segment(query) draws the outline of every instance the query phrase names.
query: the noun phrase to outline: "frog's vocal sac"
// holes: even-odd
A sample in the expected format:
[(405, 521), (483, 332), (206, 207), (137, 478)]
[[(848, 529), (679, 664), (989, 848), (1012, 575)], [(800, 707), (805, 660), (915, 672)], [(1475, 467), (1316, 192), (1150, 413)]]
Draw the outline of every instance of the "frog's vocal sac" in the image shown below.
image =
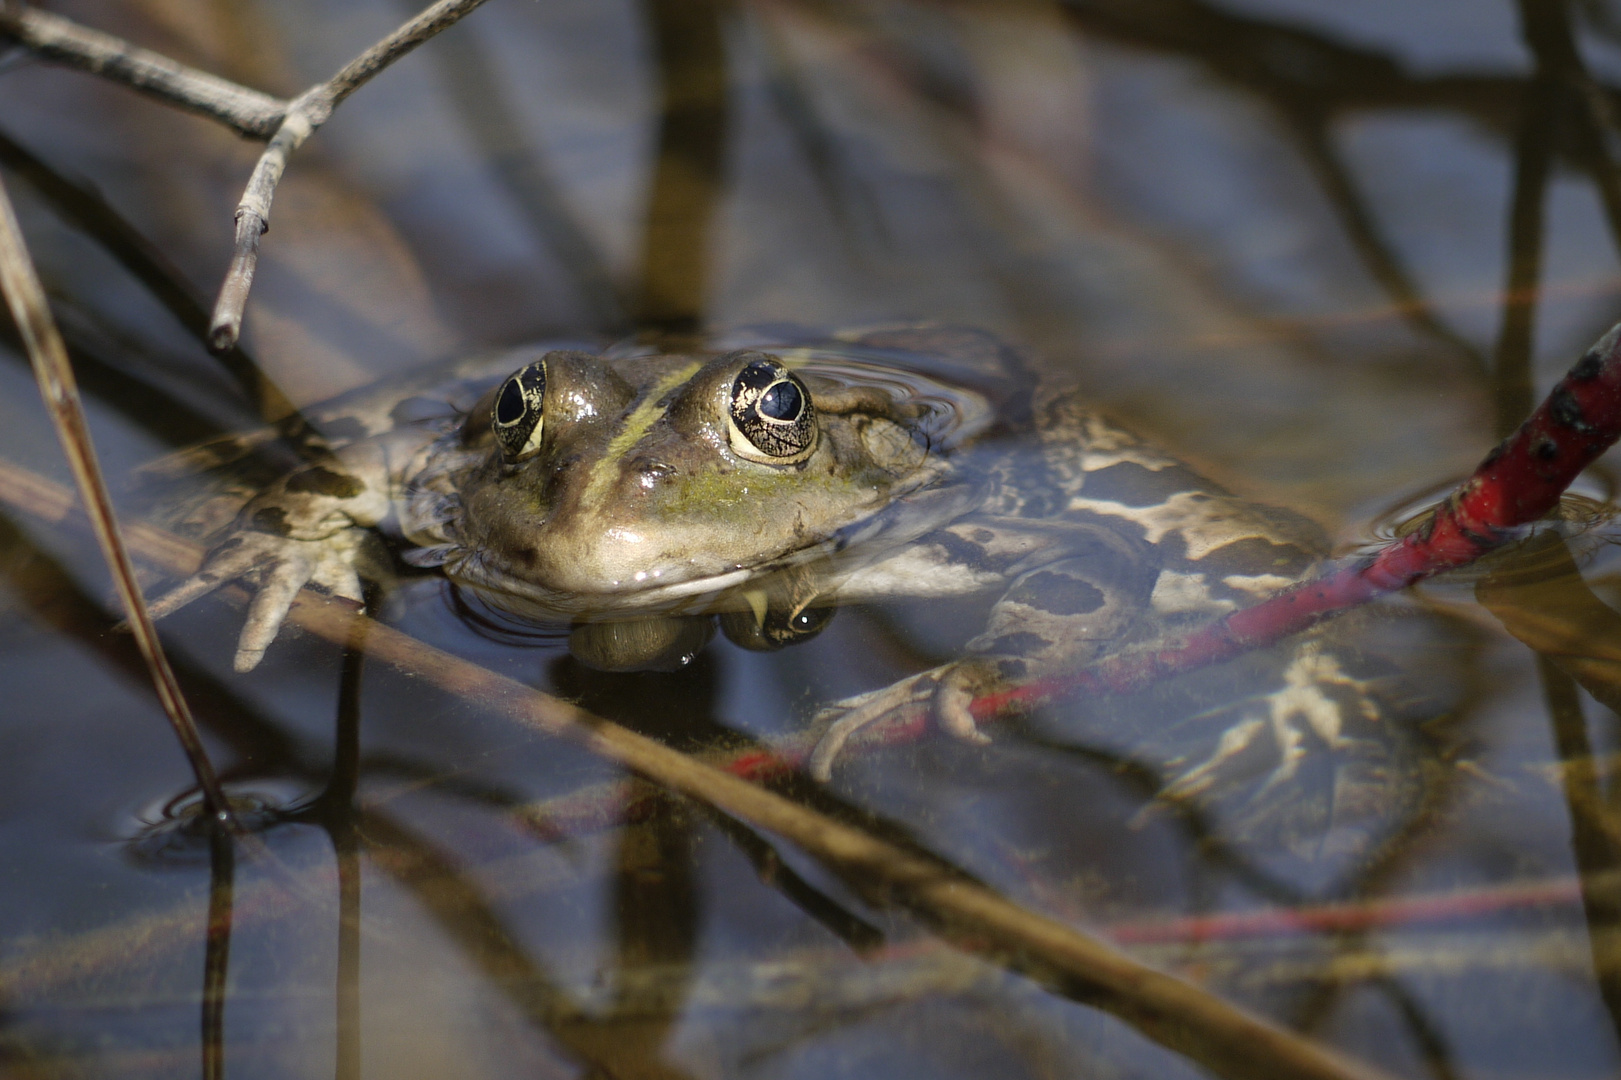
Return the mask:
[[(319, 453), (252, 495), (213, 540), (205, 566), (154, 605), (166, 614), (224, 582), (247, 577), (257, 588), (235, 658), (238, 671), (253, 669), (276, 634), (295, 594), (306, 583), (359, 600), (369, 534), (382, 527), (403, 543), (407, 562), (433, 566), (504, 610), (574, 625), (570, 646), (583, 663), (610, 670), (679, 666), (704, 647), (716, 622), (735, 644), (770, 649), (819, 633), (838, 605), (901, 598), (996, 596), (983, 629), (957, 659), (830, 708), (811, 769), (825, 778), (849, 735), (898, 709), (926, 707), (944, 730), (980, 741), (969, 706), (976, 697), (1090, 662), (1262, 599), (1306, 574), (1326, 550), (1320, 530), (1299, 515), (1241, 500), (1092, 410), (1075, 391), (1039, 385), (1014, 349), (980, 331), (946, 327), (903, 327), (834, 333), (738, 333), (707, 348), (674, 354), (635, 344), (600, 352), (544, 347), (465, 360), (389, 387), (358, 392), (309, 414), (329, 437)], [(1388, 762), (1368, 749), (1389, 725), (1368, 685), (1315, 637), (1286, 649), (1247, 706), (1226, 708), (1222, 732), (1201, 764), (1182, 768), (1170, 786), (1185, 795), (1203, 792), (1223, 768), (1266, 745), (1272, 788), (1298, 770), (1307, 742), (1344, 752), (1357, 776), (1336, 786), (1355, 802)]]

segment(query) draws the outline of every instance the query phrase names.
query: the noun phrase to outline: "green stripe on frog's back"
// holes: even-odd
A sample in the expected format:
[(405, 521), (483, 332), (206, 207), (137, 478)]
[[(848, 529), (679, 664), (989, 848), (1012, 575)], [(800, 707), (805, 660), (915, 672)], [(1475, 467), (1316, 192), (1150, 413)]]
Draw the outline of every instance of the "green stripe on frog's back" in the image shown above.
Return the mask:
[(590, 478), (582, 497), (582, 505), (592, 506), (600, 503), (619, 474), (632, 449), (665, 413), (668, 407), (667, 397), (671, 391), (686, 383), (703, 364), (695, 360), (671, 371), (652, 385), (643, 399), (626, 418), (622, 427), (612, 438), (592, 469)]

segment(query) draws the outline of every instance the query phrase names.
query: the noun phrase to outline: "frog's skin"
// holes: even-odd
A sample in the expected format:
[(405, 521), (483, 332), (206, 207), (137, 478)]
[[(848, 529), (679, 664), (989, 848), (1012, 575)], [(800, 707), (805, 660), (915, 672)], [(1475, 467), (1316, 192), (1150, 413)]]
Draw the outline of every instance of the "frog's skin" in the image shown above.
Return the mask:
[[(1318, 529), (1300, 516), (1240, 500), (1090, 409), (1075, 392), (1034, 388), (1011, 350), (979, 331), (905, 328), (751, 342), (756, 347), (672, 355), (634, 349), (502, 354), (313, 415), (338, 433), (329, 450), (252, 497), (199, 572), (153, 606), (162, 615), (234, 577), (257, 577), (257, 590), (235, 660), (238, 671), (252, 669), (276, 634), (295, 592), (309, 582), (358, 601), (362, 534), (386, 522), (416, 550), (409, 556), (514, 611), (577, 623), (575, 650), (599, 666), (622, 669), (684, 661), (703, 643), (715, 613), (738, 643), (765, 648), (817, 630), (833, 605), (900, 597), (1000, 595), (963, 657), (833, 707), (811, 770), (824, 778), (850, 734), (899, 708), (929, 707), (944, 730), (980, 741), (968, 706), (976, 696), (1085, 665), (1135, 642), (1164, 636), (1265, 597), (1310, 571), (1326, 547)], [(1225, 730), (1208, 761), (1182, 771), (1173, 790), (1196, 795), (1220, 767), (1272, 735), (1276, 784), (1297, 768), (1306, 738), (1343, 749), (1380, 722), (1379, 708), (1333, 653), (1308, 639), (1280, 662), (1271, 688)], [(851, 362), (910, 370), (905, 378)]]

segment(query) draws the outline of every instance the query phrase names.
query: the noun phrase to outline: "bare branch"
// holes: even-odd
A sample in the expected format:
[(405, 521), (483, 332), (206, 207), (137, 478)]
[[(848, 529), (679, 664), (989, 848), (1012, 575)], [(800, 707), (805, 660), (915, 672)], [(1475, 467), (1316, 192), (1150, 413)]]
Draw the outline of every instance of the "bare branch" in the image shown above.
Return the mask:
[(446, 29), (486, 1), (484, 0), (438, 0), (354, 59), (324, 85), (332, 96), (329, 108), (341, 103), (350, 94), (386, 67), (425, 41)]
[(209, 335), (210, 347), (221, 352), (234, 346), (239, 338), (245, 306), (256, 267), (260, 237), (269, 227), (271, 202), (290, 155), (329, 118), (334, 108), (357, 88), (418, 45), (457, 22), (486, 0), (439, 0), (345, 65), (332, 79), (308, 89), (289, 104), (284, 119), (257, 164), (235, 214), (235, 240), (233, 256), (214, 308)]
[(260, 238), (268, 229), (273, 196), (291, 154), (327, 120), (340, 102), (392, 63), (480, 6), (485, 0), (438, 0), (348, 63), (328, 81), (313, 86), (288, 103), (187, 66), (109, 35), (24, 5), (0, 3), (0, 35), (9, 36), (38, 55), (108, 77), (156, 97), (226, 123), (242, 134), (269, 139), (236, 210), (233, 255), (209, 321), (208, 342), (215, 351), (224, 352), (236, 345), (257, 262)]
[[(125, 268), (198, 341), (206, 344), (210, 313), (183, 273), (126, 219), (92, 185), (74, 180), (0, 131), (0, 164), (40, 195), (63, 222), (77, 229)], [(289, 398), (244, 350), (232, 348), (216, 356), (264, 420), (278, 420), (297, 411)], [(70, 357), (77, 363), (80, 376), (85, 377), (84, 353), (75, 354), (69, 327)], [(203, 441), (204, 435), (182, 438), (186, 442)], [(181, 408), (172, 399), (164, 408)], [(126, 399), (121, 403), (128, 408), (134, 403)]]
[[(1376, 1080), (1384, 1075), (1149, 966), (1055, 919), (1024, 908), (939, 861), (864, 832), (560, 700), (366, 619), (348, 604), (305, 589), (289, 614), (298, 625), (334, 642), (359, 645), (366, 653), (467, 700), (474, 700), (538, 732), (571, 741), (628, 770), (795, 844), (875, 902), (900, 904), (963, 951), (985, 955), (1060, 991), (1115, 1013), (1150, 1036), (1222, 1075), (1269, 1080)], [(0, 462), (0, 500), (59, 521), (72, 498), (49, 481)], [(191, 573), (202, 559), (202, 548), (169, 536), (151, 555), (176, 573)]]
[(281, 122), (287, 102), (180, 63), (158, 53), (134, 45), (119, 38), (27, 6), (0, 4), (0, 35), (9, 36), (38, 56), (117, 81), (165, 102), (223, 122), (241, 134), (262, 139), (270, 136)]
[(91, 439), (64, 344), (51, 315), (4, 185), (0, 182), (0, 286), (28, 352), (48, 411), (73, 471), (97, 537), (131, 621), (139, 648), (152, 676), (161, 703), (190, 762), (209, 809), (217, 821), (234, 833), (240, 832), (203, 747), (188, 706), (159, 643), (119, 530)]
[(235, 214), (235, 243), (233, 257), (210, 319), (209, 346), (219, 353), (228, 350), (237, 343), (246, 302), (256, 267), (260, 237), (268, 230), (271, 205), (276, 187), (285, 169), (288, 158), (330, 113), (330, 103), (318, 88), (299, 96), (288, 109), (286, 117), (257, 163)]

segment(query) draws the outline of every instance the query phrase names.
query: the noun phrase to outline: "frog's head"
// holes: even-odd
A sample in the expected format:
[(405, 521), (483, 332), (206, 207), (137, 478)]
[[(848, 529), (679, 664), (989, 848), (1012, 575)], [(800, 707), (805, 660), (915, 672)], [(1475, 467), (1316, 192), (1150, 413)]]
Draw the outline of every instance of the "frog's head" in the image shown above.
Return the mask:
[(851, 389), (795, 373), (775, 354), (742, 350), (711, 358), (664, 355), (614, 361), (576, 351), (552, 351), (511, 375), (470, 412), (461, 437), (469, 450), (486, 454), (460, 488), (459, 551), (446, 564), (453, 577), (485, 590), (536, 601), (563, 614), (669, 609), (829, 552), (850, 530), (934, 476), (926, 441), (916, 431), (917, 407), (881, 389)]

